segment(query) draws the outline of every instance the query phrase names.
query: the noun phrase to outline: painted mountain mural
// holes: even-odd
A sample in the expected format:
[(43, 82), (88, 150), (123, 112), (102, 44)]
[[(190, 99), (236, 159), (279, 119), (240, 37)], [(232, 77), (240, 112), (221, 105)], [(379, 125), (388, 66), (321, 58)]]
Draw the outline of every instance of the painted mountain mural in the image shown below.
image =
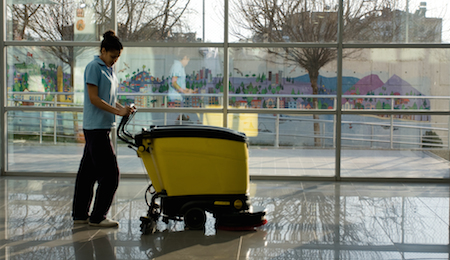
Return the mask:
[[(365, 95), (369, 96), (373, 95), (375, 97), (353, 98), (342, 98), (342, 104), (347, 104), (347, 108), (364, 109), (392, 109), (392, 105), (394, 109), (415, 109), (430, 110), (430, 103), (429, 99), (419, 97), (424, 95), (407, 82), (395, 74), (385, 83), (382, 82), (377, 75), (372, 74), (365, 77), (360, 80), (342, 95)], [(382, 98), (379, 96), (404, 96), (401, 98)]]
[(344, 95), (367, 95), (367, 93), (371, 93), (376, 89), (382, 87), (384, 84), (381, 80), (377, 75), (372, 74), (370, 75), (365, 77), (356, 82), (351, 88), (346, 91), (344, 91)]

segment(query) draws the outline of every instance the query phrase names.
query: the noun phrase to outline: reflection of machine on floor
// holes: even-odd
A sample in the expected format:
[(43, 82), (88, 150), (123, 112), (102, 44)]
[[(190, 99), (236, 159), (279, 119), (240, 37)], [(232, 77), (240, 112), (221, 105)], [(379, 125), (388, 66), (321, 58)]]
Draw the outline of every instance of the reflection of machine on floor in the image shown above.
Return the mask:
[(170, 220), (184, 221), (186, 226), (191, 229), (202, 229), (206, 221), (206, 211), (211, 212), (216, 220), (216, 227), (221, 228), (242, 230), (266, 224), (265, 211), (253, 212), (253, 208), (249, 205), (248, 196), (249, 177), (248, 172), (248, 140), (245, 134), (224, 128), (198, 125), (151, 126), (150, 130), (143, 129), (139, 134), (133, 135), (124, 130), (130, 118), (124, 117), (118, 128), (118, 135), (120, 139), (135, 147), (137, 154), (142, 160), (152, 183), (148, 188), (146, 194), (151, 194), (151, 201), (147, 203), (149, 207), (147, 216), (141, 218), (141, 230), (144, 234), (154, 232), (159, 216), (166, 224)]
[[(152, 259), (166, 255), (198, 245), (204, 246), (206, 248), (210, 251), (221, 250), (224, 244), (234, 240), (241, 241), (240, 246), (241, 255), (246, 255), (251, 249), (265, 247), (267, 233), (262, 230), (231, 232), (219, 230), (213, 235), (206, 235), (202, 232), (171, 231), (167, 230), (163, 230), (152, 235), (146, 236), (141, 236), (139, 249), (142, 251), (146, 251), (147, 256)], [(195, 259), (195, 256), (190, 255), (191, 259)], [(229, 256), (222, 256), (223, 259)]]

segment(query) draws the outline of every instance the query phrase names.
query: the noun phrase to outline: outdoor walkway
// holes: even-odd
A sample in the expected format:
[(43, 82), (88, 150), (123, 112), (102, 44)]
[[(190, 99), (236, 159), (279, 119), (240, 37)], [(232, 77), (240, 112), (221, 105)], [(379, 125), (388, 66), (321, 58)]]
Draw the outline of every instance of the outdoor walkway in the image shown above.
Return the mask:
[[(383, 177), (396, 178), (400, 177), (419, 178), (450, 178), (449, 169), (449, 162), (429, 152), (417, 151), (369, 150), (343, 150), (341, 158), (341, 177)], [(250, 175), (257, 176), (304, 176), (327, 177), (334, 176), (335, 170), (335, 149), (298, 149), (250, 148), (249, 153), (250, 157), (249, 164)], [(25, 172), (60, 172), (75, 173), (78, 168), (83, 149), (83, 145), (29, 145), (22, 143), (15, 143), (9, 146), (9, 164), (8, 171)], [(137, 157), (135, 152), (127, 147), (119, 147), (118, 152), (119, 166), (122, 174), (141, 174), (146, 175), (141, 159)]]

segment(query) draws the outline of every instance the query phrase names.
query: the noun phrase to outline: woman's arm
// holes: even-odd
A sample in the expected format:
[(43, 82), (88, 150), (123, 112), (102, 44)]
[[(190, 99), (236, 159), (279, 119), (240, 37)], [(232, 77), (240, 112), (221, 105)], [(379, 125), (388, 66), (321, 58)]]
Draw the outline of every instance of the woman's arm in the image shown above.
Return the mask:
[(123, 105), (117, 102), (115, 103), (116, 107), (116, 108), (120, 109), (124, 107)]
[(189, 89), (184, 89), (179, 86), (177, 82), (178, 76), (173, 76), (172, 79), (172, 86), (174, 86), (175, 90), (180, 93), (184, 93), (186, 94), (193, 93), (193, 91)]
[(178, 77), (177, 76), (173, 76), (171, 82), (172, 80), (172, 85), (177, 92), (183, 93), (183, 89), (178, 85), (177, 81)]
[[(110, 105), (105, 101), (101, 99), (98, 95), (98, 86), (93, 85), (91, 84), (87, 84), (88, 88), (88, 91), (90, 102), (97, 107), (103, 110), (116, 115), (123, 116), (130, 115), (131, 111), (130, 107), (128, 106), (123, 107), (123, 106), (118, 107), (117, 108)], [(117, 102), (116, 105), (117, 106)]]

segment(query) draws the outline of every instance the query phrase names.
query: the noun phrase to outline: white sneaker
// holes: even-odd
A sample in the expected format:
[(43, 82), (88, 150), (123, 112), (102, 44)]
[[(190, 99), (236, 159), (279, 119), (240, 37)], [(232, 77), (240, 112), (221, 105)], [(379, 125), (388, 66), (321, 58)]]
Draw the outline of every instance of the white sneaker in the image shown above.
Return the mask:
[(91, 226), (102, 227), (117, 227), (119, 224), (119, 222), (106, 218), (107, 219), (105, 219), (99, 223), (95, 223), (89, 222), (90, 227)]

